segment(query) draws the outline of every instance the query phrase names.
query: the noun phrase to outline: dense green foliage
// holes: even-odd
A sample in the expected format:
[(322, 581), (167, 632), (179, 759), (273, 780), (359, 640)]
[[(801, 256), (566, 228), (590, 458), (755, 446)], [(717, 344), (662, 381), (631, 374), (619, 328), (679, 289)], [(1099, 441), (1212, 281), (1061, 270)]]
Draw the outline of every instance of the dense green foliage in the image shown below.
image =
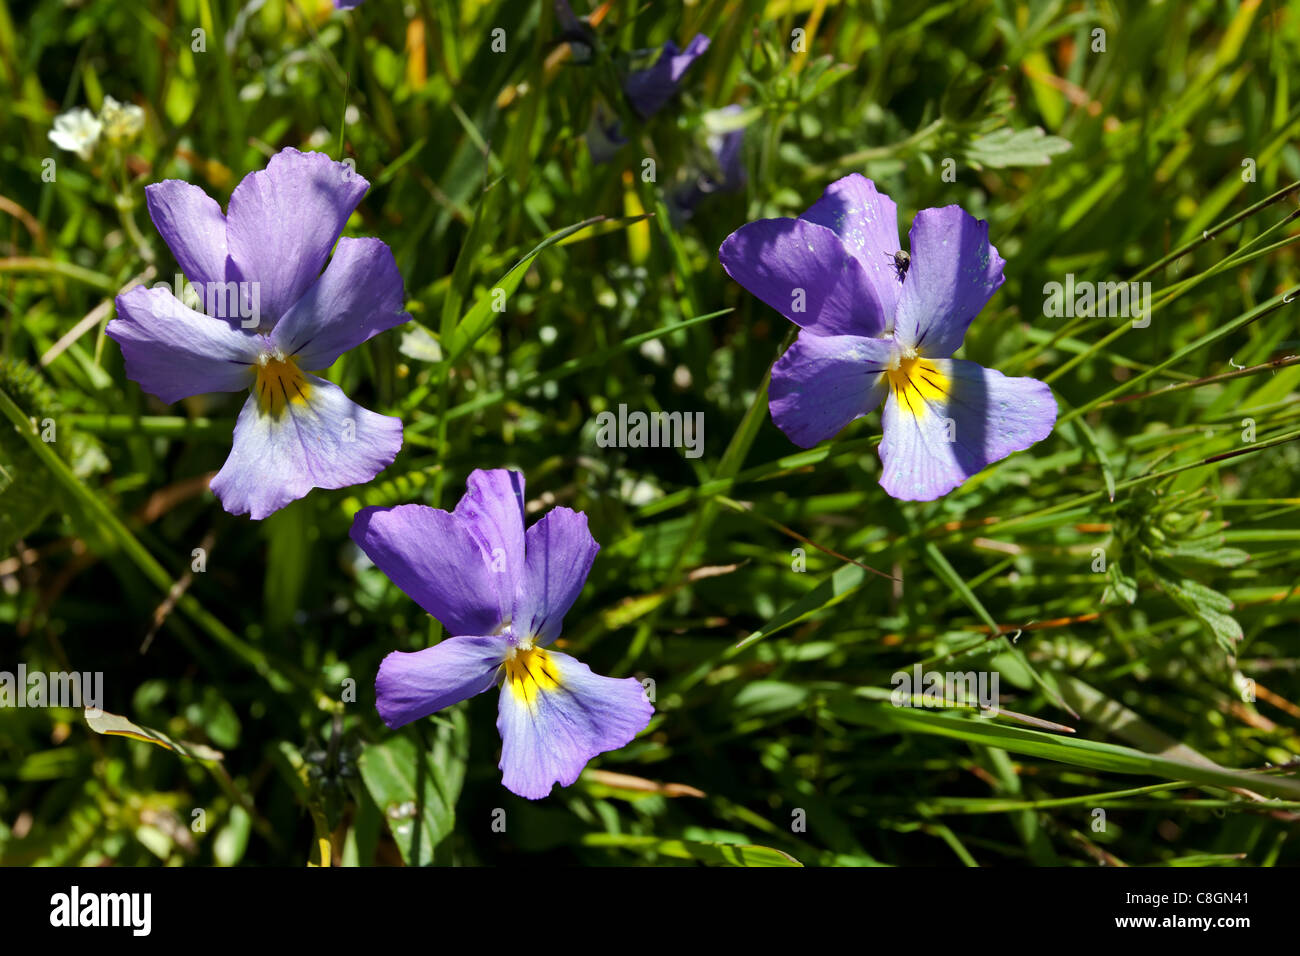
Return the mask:
[[(396, 863), (1028, 864), (1296, 863), (1300, 846), (1285, 839), (1300, 806), (1300, 595), (1297, 591), (1300, 438), (1295, 194), (1279, 192), (1300, 177), (1300, 105), (1289, 88), (1300, 23), (1285, 3), (727, 1), (601, 5), (590, 63), (561, 45), (551, 2), (370, 1), (344, 14), (317, 0), (0, 2), (0, 407), (0, 667), (104, 672), (104, 709), (184, 744), (190, 755), (93, 730), (75, 709), (0, 711), (0, 863), (271, 864)], [(404, 418), (405, 448), (370, 486), (315, 492), (261, 523), (225, 514), (205, 485), (226, 456), (241, 396), (214, 394), (163, 407), (124, 375), (119, 348), (103, 334), (115, 293), (134, 278), (168, 282), (177, 269), (142, 206), (145, 184), (185, 178), (219, 199), (283, 145), (349, 157), (372, 185), (347, 233), (383, 238), (398, 258), (414, 322), (346, 354), (328, 374), (362, 405)], [(903, 231), (918, 209), (956, 203), (989, 222), (1008, 280), (970, 329), (963, 356), (1050, 383), (1062, 406), (1055, 434), (932, 503), (895, 502), (878, 486), (878, 414), (805, 453), (770, 423), (765, 380), (791, 326), (729, 279), (716, 261), (720, 241), (752, 218), (798, 215), (835, 178), (857, 170), (898, 201)], [(599, 673), (653, 679), (656, 718), (634, 744), (595, 760), (577, 784), (532, 804), (501, 788), (494, 703), (484, 696), (396, 733), (379, 722), (371, 684), (383, 655), (436, 641), (439, 627), (362, 557), (346, 535), (359, 504), (454, 504), (474, 467), (516, 467), (527, 475), (531, 516), (559, 503), (586, 512), (602, 549), (562, 640)], [(631, 54), (702, 33), (713, 40), (672, 103), (646, 124), (634, 120), (617, 86)], [(616, 406), (705, 413), (704, 453), (599, 447), (595, 417)], [(892, 674), (926, 670), (999, 672), (1006, 714), (892, 706)], [(108, 96), (144, 107), (144, 132), (85, 161), (47, 141), (55, 114)], [(1151, 319), (1045, 315), (1044, 286), (1066, 278), (1152, 282)], [(710, 166), (708, 139), (727, 104), (744, 106), (746, 186), (675, 215), (671, 196)], [(597, 101), (621, 115), (630, 141), (608, 164), (594, 164), (583, 139)], [(57, 428), (53, 443), (24, 427), (28, 416)]]

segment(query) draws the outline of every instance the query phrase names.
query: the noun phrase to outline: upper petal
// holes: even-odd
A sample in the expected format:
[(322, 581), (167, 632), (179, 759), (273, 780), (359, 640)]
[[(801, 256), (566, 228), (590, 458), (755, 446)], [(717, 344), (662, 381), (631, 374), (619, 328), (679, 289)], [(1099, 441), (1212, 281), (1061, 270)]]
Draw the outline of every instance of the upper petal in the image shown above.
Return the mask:
[(402, 444), (402, 420), (372, 412), (352, 402), (336, 385), (313, 375), (300, 374), (299, 387), (272, 411), (264, 409), (256, 394), (249, 397), (237, 419), (231, 453), (210, 486), (230, 514), (248, 513), (258, 521), (316, 488), (336, 489), (366, 482), (392, 463)]
[(832, 437), (853, 420), (864, 415), (881, 402), (888, 389), (884, 374), (894, 347), (892, 340), (843, 335), (821, 336), (801, 331), (793, 344), (777, 361), (773, 368), (769, 393), (769, 406), (774, 423), (796, 444), (806, 448)]
[(350, 533), (351, 538), (397, 586), (443, 624), (447, 632), (455, 636), (493, 634), (502, 625), (493, 574), (477, 542), (461, 521), (449, 512), (422, 505), (411, 504), (394, 507), (366, 507), (356, 514)]
[(798, 325), (820, 335), (846, 334), (864, 336), (878, 336), (885, 328), (887, 318), (874, 287), (857, 258), (849, 252), (831, 228), (801, 219), (778, 218), (750, 222), (731, 234), (720, 246), (719, 258), (725, 270), (746, 289)]
[(505, 666), (506, 678), (501, 689), (497, 726), (502, 738), (501, 768), (505, 787), (530, 800), (547, 796), (556, 782), (563, 786), (572, 785), (591, 757), (627, 745), (648, 723), (654, 711), (641, 684), (633, 678), (613, 679), (594, 674), (586, 665), (563, 653), (538, 648)]
[(665, 43), (659, 56), (651, 67), (631, 73), (624, 80), (624, 89), (634, 108), (641, 117), (648, 118), (658, 112), (677, 91), (685, 73), (694, 61), (707, 50), (710, 44), (709, 37), (698, 33), (689, 43), (685, 50), (679, 50), (674, 42), (669, 41)]
[(467, 491), (455, 508), (454, 515), (477, 542), (491, 571), (500, 621), (508, 621), (512, 618), (517, 586), (524, 572), (525, 558), (524, 499), (525, 481), (521, 473), (504, 469), (480, 470), (471, 473), (467, 480)]
[(799, 218), (831, 228), (839, 236), (843, 245), (861, 264), (874, 289), (889, 324), (894, 314), (902, 286), (893, 255), (900, 250), (896, 204), (887, 196), (878, 192), (873, 181), (855, 172), (829, 184), (821, 198)]
[(107, 324), (106, 334), (120, 345), (128, 376), (149, 393), (168, 403), (196, 394), (236, 391), (250, 387), (253, 378), (251, 370), (262, 350), (258, 337), (233, 327), (229, 322), (190, 310), (167, 289), (138, 286), (116, 297), (118, 317)]
[(919, 211), (909, 233), (911, 262), (903, 283), (894, 325), (894, 336), (903, 348), (912, 347), (929, 357), (947, 358), (960, 346), (969, 325), (1002, 283), (1004, 262), (988, 239), (988, 223), (974, 218), (956, 205)]
[(926, 383), (917, 389), (895, 389), (887, 400), (883, 417), (884, 434), (879, 450), (882, 463), (881, 484), (892, 497), (908, 500), (935, 500), (990, 464), (1049, 436), (1057, 417), (1057, 405), (1048, 385), (1032, 378), (1009, 378), (996, 371), (965, 360), (934, 360), (927, 363)]
[(511, 646), (505, 636), (465, 636), (447, 638), (436, 645), (417, 652), (392, 652), (384, 658), (377, 673), (375, 683), (377, 710), (388, 727), (396, 728), (487, 690), (495, 683), (498, 669)]
[(236, 187), (231, 196), (227, 218), (227, 241), (234, 279), (259, 283), (262, 327), (269, 330), (314, 284), (347, 220), (370, 185), (347, 164), (332, 161), (326, 154), (286, 148), (271, 158), (265, 169), (249, 174)]
[[(201, 290), (210, 283), (225, 283), (227, 267), (227, 247), (226, 220), (218, 203), (198, 187), (179, 180), (166, 180), (145, 187), (146, 202), (151, 219), (187, 278)], [(206, 292), (200, 298), (207, 301)]]
[(316, 370), (328, 367), (343, 353), (384, 331), (409, 320), (410, 316), (402, 310), (404, 299), (404, 285), (389, 246), (377, 238), (343, 238), (338, 240), (337, 249), (322, 275), (279, 321), (271, 335), (273, 341), (303, 368)]
[(599, 547), (590, 533), (586, 514), (557, 506), (527, 530), (524, 569), (515, 601), (513, 632), (520, 637), (531, 637), (541, 644), (548, 644), (560, 635), (564, 616), (581, 592)]

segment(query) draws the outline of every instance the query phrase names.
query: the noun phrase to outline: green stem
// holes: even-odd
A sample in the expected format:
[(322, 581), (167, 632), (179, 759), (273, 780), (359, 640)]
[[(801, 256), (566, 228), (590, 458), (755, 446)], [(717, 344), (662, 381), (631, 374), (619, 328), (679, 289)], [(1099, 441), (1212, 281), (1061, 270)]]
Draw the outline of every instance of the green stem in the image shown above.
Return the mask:
[(0, 273), (19, 273), (56, 274), (94, 287), (114, 295), (120, 286), (109, 277), (101, 273), (58, 260), (32, 257), (8, 257), (0, 260)]
[(180, 416), (138, 416), (123, 414), (89, 413), (73, 413), (63, 417), (67, 423), (81, 430), (95, 434), (110, 436), (140, 435), (171, 438), (187, 438), (209, 440), (229, 440), (235, 425), (234, 419), (187, 418)]

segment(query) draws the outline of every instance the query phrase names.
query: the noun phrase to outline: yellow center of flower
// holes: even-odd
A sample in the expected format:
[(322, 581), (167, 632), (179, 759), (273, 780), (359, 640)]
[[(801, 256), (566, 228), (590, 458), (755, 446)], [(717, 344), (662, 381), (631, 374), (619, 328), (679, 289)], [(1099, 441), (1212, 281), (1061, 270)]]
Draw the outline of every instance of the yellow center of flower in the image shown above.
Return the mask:
[(950, 390), (950, 383), (934, 363), (921, 357), (910, 349), (895, 358), (885, 373), (892, 391), (899, 406), (917, 416), (924, 414), (930, 402), (945, 401)]
[(531, 708), (539, 694), (556, 689), (560, 683), (558, 673), (546, 650), (524, 643), (512, 648), (502, 667), (504, 671), (504, 688), (509, 690), (522, 703)]
[(279, 416), (289, 403), (306, 404), (310, 390), (310, 386), (304, 374), (291, 358), (279, 358), (266, 354), (255, 368), (256, 381), (253, 388), (260, 408), (264, 413)]

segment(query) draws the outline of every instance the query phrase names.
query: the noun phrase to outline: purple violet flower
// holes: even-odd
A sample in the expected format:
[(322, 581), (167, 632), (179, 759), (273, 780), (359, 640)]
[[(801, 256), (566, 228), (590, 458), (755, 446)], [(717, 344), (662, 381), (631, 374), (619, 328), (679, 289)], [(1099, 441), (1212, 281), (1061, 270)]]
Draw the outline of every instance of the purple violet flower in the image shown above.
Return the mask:
[(560, 33), (559, 40), (568, 44), (573, 61), (586, 64), (591, 60), (595, 43), (595, 34), (588, 22), (575, 14), (568, 0), (554, 0), (554, 9)]
[(644, 119), (648, 119), (658, 112), (679, 89), (683, 76), (695, 60), (709, 48), (710, 39), (702, 34), (697, 34), (689, 43), (685, 50), (680, 50), (672, 40), (665, 43), (656, 61), (648, 68), (632, 72), (624, 79), (623, 88), (636, 112)]
[[(661, 109), (679, 90), (683, 76), (695, 60), (709, 48), (710, 39), (702, 34), (697, 34), (683, 52), (671, 41), (665, 42), (652, 66), (631, 72), (623, 79), (623, 89), (635, 113), (643, 120), (648, 120)], [(585, 135), (588, 147), (594, 163), (601, 164), (609, 161), (629, 139), (624, 135), (621, 121), (606, 107), (598, 102)]]
[(452, 513), (413, 503), (392, 508), (368, 507), (356, 513), (350, 537), (397, 586), (442, 623), (450, 637), (420, 652), (391, 652), (382, 662), (375, 681), (377, 710), (389, 728), (396, 728), (500, 685), (497, 726), (502, 738), (501, 768), (504, 787), (530, 800), (548, 796), (554, 783), (569, 787), (592, 757), (624, 746), (646, 727), (654, 711), (641, 684), (633, 678), (615, 679), (597, 675), (576, 659), (547, 647), (560, 635), (563, 617), (579, 595), (599, 547), (590, 534), (585, 514), (562, 507), (554, 508), (524, 532), (524, 477), (516, 471), (476, 469), (467, 480), (468, 491)]
[(936, 500), (988, 465), (1049, 436), (1058, 410), (1049, 386), (1033, 378), (1010, 378), (970, 361), (950, 358), (963, 342), (968, 326), (1003, 282), (1003, 260), (988, 240), (988, 225), (955, 205), (918, 211), (909, 233), (910, 259), (899, 251), (896, 204), (864, 177), (854, 173), (831, 184), (820, 199), (800, 217), (761, 220), (744, 225), (723, 242), (718, 256), (726, 271), (745, 288), (802, 328), (795, 342), (773, 366), (769, 405), (774, 422), (796, 445), (812, 447), (883, 402), (880, 483), (892, 497), (908, 500)]
[(247, 175), (232, 192), (227, 215), (199, 187), (171, 179), (145, 188), (150, 217), (199, 295), (207, 314), (188, 308), (166, 287), (137, 287), (116, 298), (118, 317), (107, 325), (107, 335), (120, 344), (128, 376), (167, 404), (201, 393), (252, 391), (237, 418), (230, 457), (210, 484), (226, 511), (261, 519), (317, 488), (340, 488), (368, 481), (393, 461), (402, 444), (401, 419), (371, 412), (351, 402), (337, 385), (304, 371), (328, 368), (342, 353), (405, 321), (403, 281), (388, 245), (375, 238), (339, 238), (340, 232), (370, 184), (348, 165), (289, 148), (273, 156), (264, 170)]
[[(743, 189), (747, 181), (747, 175), (743, 160), (745, 126), (723, 133), (709, 134), (707, 142), (716, 170), (716, 175), (711, 171), (698, 172), (692, 180), (674, 192), (671, 198), (674, 210), (681, 219), (689, 219), (700, 202), (709, 195), (735, 192)], [(720, 116), (738, 116), (745, 110), (740, 104), (733, 104), (716, 111)]]

